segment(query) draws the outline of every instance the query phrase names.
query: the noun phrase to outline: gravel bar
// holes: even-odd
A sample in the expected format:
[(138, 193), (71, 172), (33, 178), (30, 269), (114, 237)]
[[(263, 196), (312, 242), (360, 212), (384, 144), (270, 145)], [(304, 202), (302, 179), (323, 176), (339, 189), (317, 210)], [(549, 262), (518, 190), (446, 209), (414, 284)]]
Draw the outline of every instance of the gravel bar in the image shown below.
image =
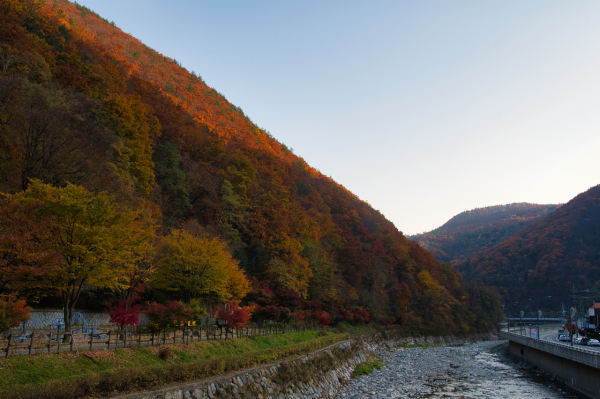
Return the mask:
[(409, 398), (502, 399), (506, 398), (541, 399), (578, 398), (576, 395), (566, 390), (565, 386), (548, 375), (532, 366), (511, 360), (508, 355), (506, 341), (482, 341), (458, 346), (394, 348), (378, 354), (386, 364), (381, 370), (376, 370), (370, 375), (354, 378), (338, 391), (336, 398), (340, 399), (359, 398)]

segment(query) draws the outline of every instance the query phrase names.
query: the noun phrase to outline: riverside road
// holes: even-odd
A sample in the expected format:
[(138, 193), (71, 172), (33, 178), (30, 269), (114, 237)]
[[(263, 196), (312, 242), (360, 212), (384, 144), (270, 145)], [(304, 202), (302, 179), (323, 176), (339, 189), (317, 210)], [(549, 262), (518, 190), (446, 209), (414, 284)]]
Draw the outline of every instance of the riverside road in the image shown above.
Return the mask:
[[(540, 332), (540, 339), (567, 346), (571, 346), (571, 343), (566, 341), (558, 341), (558, 326), (554, 329)], [(574, 344), (573, 347), (576, 348), (582, 348), (588, 350), (600, 352), (600, 347), (588, 346), (582, 346)], [(520, 334), (519, 327), (511, 327), (510, 333)], [(507, 329), (502, 329), (505, 331)]]

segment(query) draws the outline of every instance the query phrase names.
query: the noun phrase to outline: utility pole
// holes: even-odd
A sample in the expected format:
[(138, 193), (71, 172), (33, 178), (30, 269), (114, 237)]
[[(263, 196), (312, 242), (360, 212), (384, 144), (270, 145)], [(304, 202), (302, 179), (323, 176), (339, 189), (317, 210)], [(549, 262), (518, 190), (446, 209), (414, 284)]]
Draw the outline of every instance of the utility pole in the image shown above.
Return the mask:
[[(571, 291), (572, 303), (572, 316), (576, 321), (576, 327), (577, 333), (579, 336), (579, 331), (578, 324), (579, 320), (577, 320), (577, 302), (579, 299), (579, 308), (583, 309), (582, 301), (593, 300), (595, 297), (600, 296), (600, 292), (596, 290), (591, 292), (589, 289), (579, 290), (576, 289), (573, 282), (573, 288), (569, 291)], [(584, 310), (583, 314), (587, 314)]]
[(523, 328), (522, 318), (524, 314), (524, 312), (522, 309), (520, 312), (520, 334), (523, 335), (522, 327)]

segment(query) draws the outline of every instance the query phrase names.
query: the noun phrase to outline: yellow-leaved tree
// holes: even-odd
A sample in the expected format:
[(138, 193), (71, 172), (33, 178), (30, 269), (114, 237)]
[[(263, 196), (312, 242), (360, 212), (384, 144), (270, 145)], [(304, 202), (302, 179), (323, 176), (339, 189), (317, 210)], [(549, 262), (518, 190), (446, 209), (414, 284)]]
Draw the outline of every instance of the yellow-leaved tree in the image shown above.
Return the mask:
[(152, 286), (157, 289), (169, 292), (171, 296), (178, 298), (187, 303), (194, 299), (200, 299), (212, 303), (221, 303), (226, 301), (239, 302), (249, 291), (249, 283), (244, 273), (239, 268), (237, 262), (228, 251), (226, 243), (216, 238), (199, 237), (183, 230), (173, 230), (169, 235), (163, 238), (157, 267), (157, 271), (152, 280)]
[(43, 219), (51, 234), (43, 234), (39, 251), (56, 251), (60, 254), (58, 262), (53, 262), (34, 278), (29, 278), (11, 282), (16, 287), (20, 285), (32, 289), (58, 292), (64, 307), (65, 330), (70, 331), (75, 306), (83, 290), (99, 288), (116, 290), (126, 288), (127, 274), (135, 260), (135, 254), (140, 252), (140, 247), (153, 236), (154, 226), (144, 221), (137, 212), (119, 209), (106, 194), (95, 195), (83, 187), (69, 184), (65, 187), (56, 187), (32, 179), (26, 191), (7, 196), (9, 200), (22, 205), (34, 205), (38, 208), (29, 217)]
[(447, 289), (437, 282), (433, 278), (427, 270), (423, 270), (417, 274), (418, 302), (418, 306), (423, 317), (424, 324), (431, 326), (436, 325), (449, 331), (453, 331), (454, 326), (452, 319), (452, 307), (454, 303), (454, 299), (447, 290)]

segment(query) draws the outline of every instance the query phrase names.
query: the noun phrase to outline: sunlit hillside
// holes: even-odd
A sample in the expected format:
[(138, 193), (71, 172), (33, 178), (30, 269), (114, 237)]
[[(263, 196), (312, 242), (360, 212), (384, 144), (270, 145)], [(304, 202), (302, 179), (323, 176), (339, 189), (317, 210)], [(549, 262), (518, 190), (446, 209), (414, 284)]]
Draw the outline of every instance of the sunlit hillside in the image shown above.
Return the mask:
[(436, 259), (441, 262), (450, 262), (455, 265), (484, 250), (498, 244), (522, 228), (537, 220), (546, 216), (557, 208), (557, 205), (542, 205), (522, 203), (501, 205), (474, 209), (460, 213), (438, 228), (429, 232), (408, 237), (418, 242), (426, 249), (435, 255)]
[[(490, 290), (474, 283), (462, 284), (460, 275), (449, 265), (443, 265), (417, 243), (408, 240), (382, 214), (332, 180), (311, 167), (263, 129), (256, 126), (241, 110), (203, 82), (199, 75), (187, 71), (175, 61), (154, 51), (86, 8), (66, 1), (0, 0), (0, 110), (2, 137), (0, 144), (0, 192), (19, 193), (28, 188), (32, 178), (63, 188), (67, 182), (80, 185), (93, 193), (105, 192), (123, 208), (131, 209), (154, 221), (158, 238), (172, 234), (172, 249), (179, 236), (173, 230), (182, 230), (195, 237), (208, 237), (223, 241), (251, 282), (251, 291), (242, 302), (259, 304), (263, 316), (289, 321), (296, 310), (307, 310), (309, 305), (328, 313), (334, 321), (367, 322), (372, 319), (390, 323), (398, 319), (419, 327), (448, 332), (464, 332), (493, 329), (499, 308), (497, 296)], [(170, 291), (156, 280), (149, 280), (144, 299), (188, 299)], [(31, 145), (30, 133), (43, 145)], [(83, 295), (88, 299), (95, 298), (90, 290)], [(10, 290), (10, 284), (0, 285), (1, 289)]]

